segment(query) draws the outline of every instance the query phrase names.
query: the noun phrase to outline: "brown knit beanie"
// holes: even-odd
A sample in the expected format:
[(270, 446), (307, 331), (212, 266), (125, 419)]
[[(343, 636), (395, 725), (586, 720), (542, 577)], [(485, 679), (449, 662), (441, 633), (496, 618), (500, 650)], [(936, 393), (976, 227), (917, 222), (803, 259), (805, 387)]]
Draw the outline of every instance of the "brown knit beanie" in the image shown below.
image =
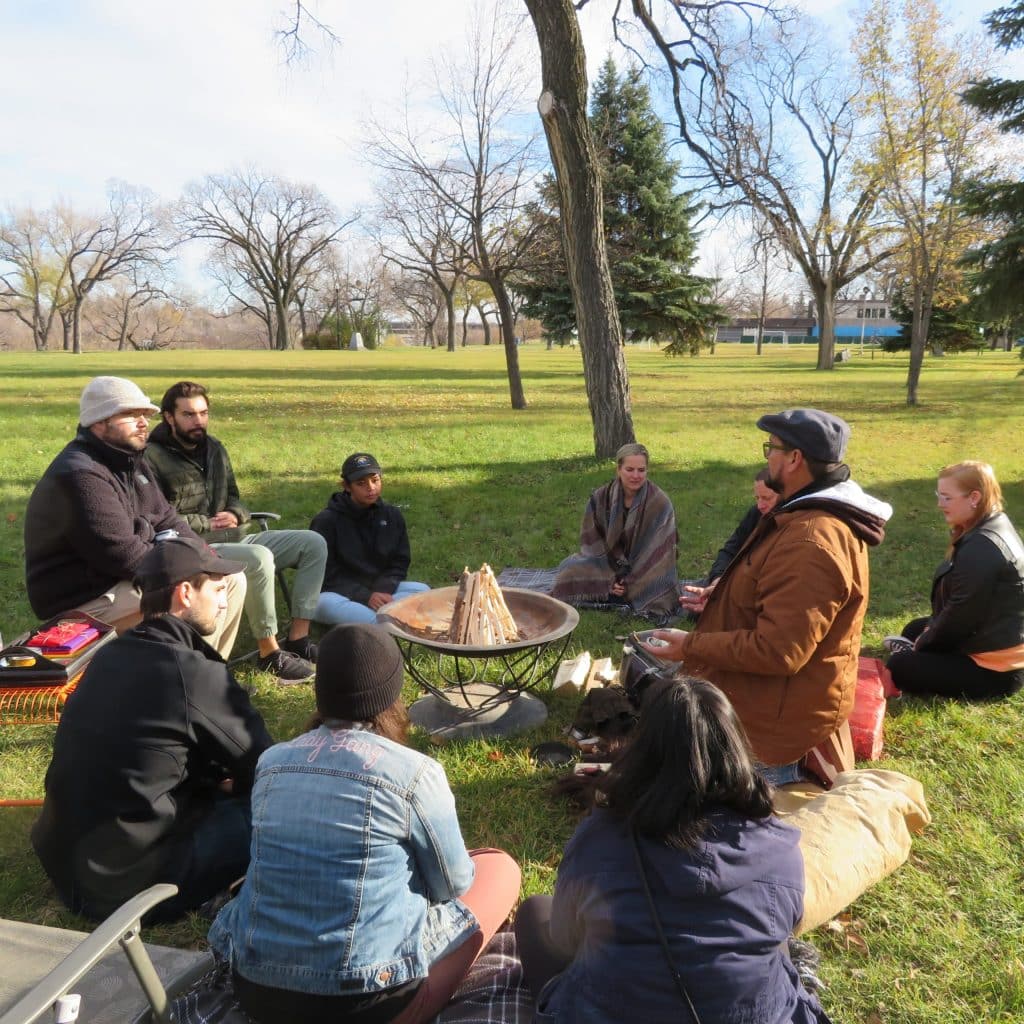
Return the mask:
[(333, 627), (321, 640), (318, 647), (315, 683), (317, 709), (323, 717), (354, 721), (369, 721), (387, 709), (399, 698), (403, 680), (403, 658), (395, 640), (380, 626), (368, 624), (343, 624)]

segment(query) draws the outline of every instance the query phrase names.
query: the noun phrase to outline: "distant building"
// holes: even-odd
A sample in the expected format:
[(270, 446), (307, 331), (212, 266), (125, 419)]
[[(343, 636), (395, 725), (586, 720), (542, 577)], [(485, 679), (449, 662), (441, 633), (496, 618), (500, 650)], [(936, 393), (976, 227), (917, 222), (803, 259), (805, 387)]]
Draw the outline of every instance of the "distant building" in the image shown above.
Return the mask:
[[(901, 324), (890, 317), (890, 305), (886, 299), (861, 298), (857, 299), (837, 299), (836, 305), (834, 337), (844, 342), (875, 339), (900, 335)], [(770, 317), (765, 320), (763, 341), (767, 344), (818, 344), (819, 326), (815, 317), (803, 317)], [(734, 318), (717, 329), (716, 342), (755, 343), (759, 320), (755, 317)]]
[[(813, 335), (815, 321), (810, 317), (768, 317), (765, 321), (763, 342), (773, 344), (798, 344), (817, 341)], [(718, 327), (716, 337), (717, 342), (730, 342), (755, 343), (758, 329), (758, 318), (733, 318), (726, 324)]]
[(839, 299), (836, 303), (836, 318), (835, 337), (847, 340), (860, 340), (862, 329), (865, 340), (874, 338), (898, 336), (901, 332), (902, 325), (891, 317), (890, 303), (885, 298), (861, 298), (854, 299)]

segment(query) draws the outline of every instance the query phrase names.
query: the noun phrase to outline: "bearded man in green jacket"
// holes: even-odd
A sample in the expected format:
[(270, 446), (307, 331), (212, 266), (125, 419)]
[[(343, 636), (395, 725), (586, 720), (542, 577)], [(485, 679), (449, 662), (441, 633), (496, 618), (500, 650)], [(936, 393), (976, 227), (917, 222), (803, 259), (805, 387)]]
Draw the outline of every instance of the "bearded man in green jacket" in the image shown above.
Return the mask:
[[(167, 390), (161, 402), (162, 423), (151, 433), (146, 457), (165, 496), (198, 535), (226, 557), (244, 564), (248, 587), (244, 609), (259, 650), (258, 668), (274, 673), (282, 683), (304, 682), (313, 676), (317, 645), (309, 638), (310, 622), (320, 594), (327, 557), (326, 543), (320, 535), (310, 530), (276, 530), (245, 534), (252, 516), (240, 498), (230, 459), (224, 445), (208, 434), (209, 402), (206, 388), (196, 382), (180, 381)], [(279, 644), (275, 599), (275, 569), (296, 569), (292, 589), (292, 616), (287, 639)]]

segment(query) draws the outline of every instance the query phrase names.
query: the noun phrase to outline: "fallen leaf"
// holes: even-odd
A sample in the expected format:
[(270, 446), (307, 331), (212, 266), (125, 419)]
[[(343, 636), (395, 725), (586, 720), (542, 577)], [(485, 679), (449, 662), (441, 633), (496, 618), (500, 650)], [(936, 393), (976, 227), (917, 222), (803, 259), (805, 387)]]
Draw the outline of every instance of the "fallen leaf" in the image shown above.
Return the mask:
[(495, 762), (504, 760), (505, 754), (499, 750), (489, 750), (486, 756), (488, 760)]

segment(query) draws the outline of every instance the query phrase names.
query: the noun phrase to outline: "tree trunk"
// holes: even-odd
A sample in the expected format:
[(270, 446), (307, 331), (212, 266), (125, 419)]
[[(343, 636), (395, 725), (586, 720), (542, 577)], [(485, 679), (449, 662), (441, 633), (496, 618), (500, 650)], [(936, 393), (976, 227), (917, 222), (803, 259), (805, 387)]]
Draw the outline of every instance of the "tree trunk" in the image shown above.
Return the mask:
[(446, 290), (444, 293), (445, 296), (447, 337), (447, 352), (456, 352), (456, 343), (455, 339), (456, 333), (454, 299), (454, 294), (453, 290)]
[(37, 351), (43, 351), (47, 348), (49, 329), (52, 322), (52, 306), (49, 320), (44, 319), (38, 298), (36, 298), (33, 305), (32, 326), (33, 341)]
[(275, 300), (274, 306), (275, 322), (276, 329), (275, 333), (276, 349), (283, 351), (291, 348), (290, 325), (288, 321), (288, 309), (283, 300)]
[(759, 312), (756, 340), (756, 355), (761, 357), (762, 353), (764, 332), (765, 328), (768, 282), (769, 271), (767, 247), (765, 245), (765, 255), (763, 267)]
[(490, 322), (488, 318), (487, 313), (482, 307), (478, 305), (477, 308), (481, 318), (484, 336), (483, 346), (489, 346), (491, 343), (491, 335)]
[(812, 285), (819, 321), (819, 340), (817, 370), (830, 370), (834, 369), (835, 347), (835, 298), (834, 283), (831, 278), (825, 278)]
[(81, 354), (81, 331), (80, 326), (81, 304), (77, 300), (73, 308), (72, 319), (72, 352), (75, 354)]
[(543, 91), (538, 102), (558, 186), (565, 257), (576, 314), (588, 401), (593, 427), (595, 456), (611, 457), (621, 445), (635, 440), (621, 326), (615, 301), (604, 236), (602, 195), (596, 155), (587, 118), (587, 87), (584, 49), (572, 0), (525, 0), (537, 34), (541, 54)]
[(927, 342), (931, 311), (931, 300), (930, 291), (918, 283), (913, 290), (911, 309), (912, 320), (911, 325), (911, 339), (910, 356), (907, 379), (907, 406), (916, 406), (918, 402), (918, 386)]
[(461, 329), (461, 346), (466, 348), (468, 337), (468, 318), (471, 307), (468, 301), (463, 310)]
[(526, 409), (527, 405), (519, 366), (518, 353), (514, 331), (514, 320), (511, 300), (503, 280), (498, 276), (488, 282), (494, 294), (498, 306), (502, 339), (504, 345), (512, 408), (518, 410)]

